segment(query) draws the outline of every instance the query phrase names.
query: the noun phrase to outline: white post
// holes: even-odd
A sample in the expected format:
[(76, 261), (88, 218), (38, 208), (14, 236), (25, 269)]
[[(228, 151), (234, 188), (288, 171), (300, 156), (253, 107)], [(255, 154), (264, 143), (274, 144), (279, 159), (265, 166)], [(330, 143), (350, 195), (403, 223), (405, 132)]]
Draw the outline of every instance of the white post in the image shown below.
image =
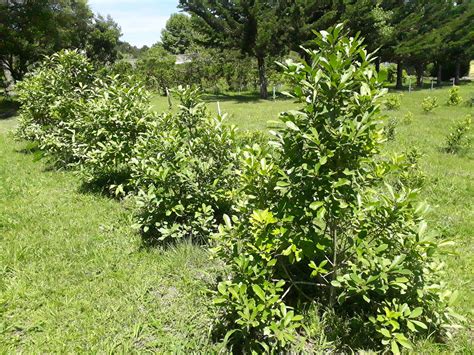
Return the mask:
[(276, 98), (276, 89), (274, 85), (273, 87), (273, 100), (277, 99)]
[(411, 88), (412, 90), (411, 85), (411, 75), (409, 78), (409, 93), (411, 93)]
[(221, 116), (221, 110), (220, 106), (219, 101), (217, 101), (217, 105), (218, 115)]
[(452, 85), (454, 88), (455, 84), (455, 78), (452, 78)]
[(434, 80), (432, 77), (431, 82), (431, 90), (433, 90), (434, 84)]

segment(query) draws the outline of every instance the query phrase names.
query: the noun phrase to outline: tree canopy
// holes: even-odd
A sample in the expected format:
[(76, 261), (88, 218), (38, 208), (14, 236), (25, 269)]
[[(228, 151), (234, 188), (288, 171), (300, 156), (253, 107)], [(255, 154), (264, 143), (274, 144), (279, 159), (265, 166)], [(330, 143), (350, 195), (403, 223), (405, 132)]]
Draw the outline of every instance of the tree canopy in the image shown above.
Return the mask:
[(47, 55), (51, 54), (65, 48), (73, 48), (85, 50), (92, 59), (105, 63), (113, 61), (117, 55), (116, 48), (121, 33), (119, 27), (110, 17), (94, 16), (86, 0), (34, 0), (30, 1), (14, 0), (0, 2), (0, 32), (2, 36), (0, 43), (0, 63), (2, 67), (10, 72), (14, 80), (20, 80), (31, 65)]
[(162, 47), (172, 54), (182, 54), (186, 52), (188, 48), (192, 45), (193, 40), (192, 35), (193, 30), (190, 17), (184, 14), (172, 14), (168, 20), (165, 29), (162, 30), (161, 37)]

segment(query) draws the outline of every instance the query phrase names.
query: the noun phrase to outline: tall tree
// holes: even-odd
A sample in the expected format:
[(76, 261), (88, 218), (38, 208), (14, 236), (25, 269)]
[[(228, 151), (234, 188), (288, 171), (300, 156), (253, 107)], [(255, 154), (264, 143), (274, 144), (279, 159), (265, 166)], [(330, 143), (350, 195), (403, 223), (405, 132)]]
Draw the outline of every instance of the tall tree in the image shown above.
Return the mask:
[[(471, 0), (466, 0), (462, 1), (458, 1), (451, 7), (450, 12), (447, 16), (449, 20), (445, 21), (444, 25), (439, 28), (439, 35), (442, 39), (440, 42), (440, 51), (446, 61), (446, 58), (455, 63), (455, 71), (454, 75), (455, 83), (459, 85), (461, 70), (461, 62), (468, 61), (474, 57), (474, 2)], [(439, 62), (442, 63), (441, 57)]]
[(100, 15), (93, 19), (95, 20), (91, 24), (87, 37), (87, 43), (86, 47), (87, 55), (93, 60), (103, 64), (112, 63), (116, 60), (118, 53), (119, 39), (121, 35), (121, 30), (117, 23), (112, 19), (110, 15), (105, 18)]
[(181, 54), (185, 53), (192, 44), (193, 40), (192, 36), (193, 30), (192, 25), (190, 17), (184, 14), (172, 14), (168, 20), (165, 27), (162, 31), (161, 36), (161, 40), (163, 48), (173, 54)]
[(286, 53), (291, 42), (291, 35), (294, 31), (294, 26), (289, 15), (290, 4), (294, 1), (286, 0), (244, 0), (226, 1), (204, 0), (180, 0), (179, 5), (182, 9), (202, 19), (204, 24), (220, 39), (220, 46), (238, 48), (257, 59), (260, 88), (260, 98), (268, 98), (266, 69), (268, 58), (272, 56), (278, 56)]
[(8, 70), (15, 81), (21, 79), (31, 64), (42, 58), (42, 56), (68, 47), (83, 48), (85, 44), (88, 28), (92, 14), (85, 0), (4, 0), (0, 5), (0, 31), (1, 35), (0, 46), (0, 62), (4, 68)]

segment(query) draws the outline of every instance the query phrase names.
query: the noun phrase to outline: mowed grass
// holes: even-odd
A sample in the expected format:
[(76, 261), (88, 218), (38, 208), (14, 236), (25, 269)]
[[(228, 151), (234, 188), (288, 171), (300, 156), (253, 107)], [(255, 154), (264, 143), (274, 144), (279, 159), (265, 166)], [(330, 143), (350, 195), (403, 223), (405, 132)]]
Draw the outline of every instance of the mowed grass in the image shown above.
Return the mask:
[[(205, 289), (213, 284), (219, 271), (204, 249), (185, 243), (169, 248), (144, 248), (140, 238), (131, 228), (130, 203), (117, 201), (83, 190), (78, 177), (72, 172), (53, 171), (42, 161), (35, 161), (34, 155), (24, 152), (25, 144), (17, 142), (7, 133), (15, 124), (15, 119), (0, 119), (0, 353), (22, 352), (26, 353), (59, 352), (211, 352), (217, 348), (209, 336), (214, 314), (208, 310), (211, 300)], [(431, 227), (456, 242), (452, 255), (446, 256), (446, 280), (452, 288), (460, 292), (455, 309), (466, 318), (465, 329), (445, 345), (435, 345), (430, 341), (418, 343), (417, 350), (426, 352), (467, 353), (473, 351), (472, 325), (474, 304), (474, 260), (473, 256), (474, 212), (474, 152), (473, 148), (458, 155), (445, 154), (441, 149), (452, 122), (474, 111), (464, 103), (457, 107), (445, 107), (449, 87), (432, 91), (426, 90), (403, 94), (401, 110), (384, 112), (399, 119), (395, 141), (387, 143), (388, 151), (399, 152), (416, 146), (424, 155), (421, 164), (427, 178), (422, 197), (432, 206), (428, 216)], [(229, 121), (244, 129), (268, 129), (267, 121), (276, 120), (279, 112), (298, 107), (289, 100), (263, 101), (248, 95), (240, 96), (208, 97), (208, 107), (216, 113), (218, 98), (222, 111), (230, 114)], [(441, 105), (431, 114), (422, 113), (421, 100), (427, 95), (438, 96)], [(467, 102), (474, 94), (474, 84), (461, 86), (461, 94)], [(167, 110), (167, 98), (157, 97), (153, 102), (157, 110)], [(404, 123), (403, 118), (409, 110), (414, 115), (412, 123)]]
[[(241, 129), (252, 130), (266, 130), (275, 126), (279, 113), (299, 107), (292, 101), (280, 95), (276, 100), (262, 100), (255, 94), (245, 93), (247, 94), (211, 95), (204, 96), (208, 110), (216, 115), (220, 106), (221, 113), (227, 113), (227, 123), (235, 125)], [(153, 107), (157, 112), (168, 111), (169, 104), (167, 98), (163, 96), (155, 95), (152, 100)], [(171, 99), (173, 111), (179, 103), (175, 98)]]
[(148, 350), (174, 352), (204, 351), (212, 349), (209, 339), (210, 316), (207, 311), (210, 301), (206, 293), (209, 283), (214, 282), (215, 269), (206, 250), (186, 243), (166, 249), (143, 249), (140, 237), (131, 230), (130, 212), (125, 205), (106, 197), (81, 191), (81, 185), (74, 173), (52, 171), (42, 162), (35, 162), (33, 155), (22, 152), (24, 144), (15, 142), (4, 130), (13, 125), (13, 120), (0, 121), (0, 353), (50, 353), (143, 352)]

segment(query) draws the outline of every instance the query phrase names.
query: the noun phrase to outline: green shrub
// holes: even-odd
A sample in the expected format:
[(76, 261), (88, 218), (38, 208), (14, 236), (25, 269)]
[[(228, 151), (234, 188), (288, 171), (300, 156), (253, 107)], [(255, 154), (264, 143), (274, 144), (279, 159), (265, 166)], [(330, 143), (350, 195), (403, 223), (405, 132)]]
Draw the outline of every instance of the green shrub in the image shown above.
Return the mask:
[(94, 72), (92, 66), (85, 56), (76, 51), (64, 50), (48, 57), (30, 73), (16, 87), (21, 107), (20, 116), (18, 120), (17, 137), (35, 142), (47, 154), (62, 165), (66, 165), (78, 159), (74, 156), (75, 132), (73, 126), (87, 96), (87, 86), (91, 84), (94, 78)]
[(470, 114), (464, 118), (464, 119), (454, 123), (453, 127), (451, 129), (449, 134), (446, 138), (445, 151), (451, 154), (455, 154), (459, 152), (463, 148), (468, 147), (470, 142), (468, 135), (471, 125), (472, 120)]
[(87, 183), (98, 183), (104, 187), (113, 187), (116, 194), (123, 192), (131, 173), (129, 161), (132, 157), (133, 150), (139, 135), (146, 131), (148, 122), (152, 120), (153, 116), (150, 111), (149, 95), (141, 85), (119, 80), (117, 76), (110, 76), (103, 79), (97, 79), (93, 84), (87, 95), (87, 101), (83, 104), (74, 128), (76, 140), (75, 149), (75, 155), (81, 157), (79, 166)]
[(212, 117), (208, 114), (197, 90), (179, 88), (177, 92), (181, 102), (178, 114), (164, 114), (158, 121), (150, 123), (146, 132), (141, 134), (133, 152), (132, 167), (132, 181), (138, 193), (137, 200), (140, 210), (137, 216), (137, 225), (143, 233), (155, 240), (164, 241), (188, 237), (198, 242), (205, 242), (211, 232), (216, 230), (216, 224), (222, 220), (222, 215), (229, 212), (232, 202), (232, 193), (236, 180), (236, 132), (235, 128), (224, 125), (224, 117)]
[(387, 121), (387, 122), (385, 126), (384, 127), (384, 133), (388, 141), (392, 141), (395, 140), (396, 134), (396, 128), (398, 124), (398, 120), (396, 118), (392, 117)]
[(401, 106), (401, 95), (393, 94), (388, 94), (390, 95), (386, 95), (385, 102), (384, 102), (386, 110), (399, 110)]
[(449, 90), (449, 94), (447, 102), (447, 105), (451, 106), (455, 106), (458, 105), (462, 102), (462, 98), (459, 93), (459, 87), (454, 86)]
[(404, 115), (403, 119), (403, 123), (406, 124), (411, 124), (413, 122), (413, 118), (414, 116), (412, 112), (408, 112)]
[[(242, 156), (240, 177), (241, 187), (233, 216), (227, 217), (215, 237), (216, 242), (215, 253), (227, 266), (228, 274), (218, 286), (215, 301), (227, 332), (225, 339), (237, 351), (286, 351), (301, 340), (304, 308), (317, 302), (345, 324), (346, 331), (336, 334), (334, 329), (327, 329), (330, 335), (354, 349), (370, 348), (387, 349), (398, 352), (401, 347), (412, 348), (411, 340), (420, 334), (441, 334), (447, 319), (449, 292), (444, 292), (438, 278), (441, 267), (434, 257), (441, 242), (425, 231), (426, 225), (422, 217), (424, 210), (416, 202), (416, 191), (405, 186), (399, 172), (403, 170), (398, 158), (390, 160), (381, 156), (380, 150), (384, 139), (378, 102), (384, 92), (371, 63), (374, 57), (364, 49), (361, 39), (344, 37), (342, 26), (338, 25), (329, 32), (321, 31), (313, 43), (315, 50), (306, 50), (311, 64), (288, 62), (284, 67), (293, 84), (292, 94), (301, 104), (301, 109), (280, 115), (285, 126), (276, 132), (275, 152), (269, 155), (257, 146), (245, 149)], [(389, 185), (390, 180), (398, 182), (396, 189)]]
[(428, 96), (424, 98), (421, 105), (424, 112), (427, 113), (431, 112), (436, 108), (439, 106), (438, 101), (439, 100), (435, 97)]

